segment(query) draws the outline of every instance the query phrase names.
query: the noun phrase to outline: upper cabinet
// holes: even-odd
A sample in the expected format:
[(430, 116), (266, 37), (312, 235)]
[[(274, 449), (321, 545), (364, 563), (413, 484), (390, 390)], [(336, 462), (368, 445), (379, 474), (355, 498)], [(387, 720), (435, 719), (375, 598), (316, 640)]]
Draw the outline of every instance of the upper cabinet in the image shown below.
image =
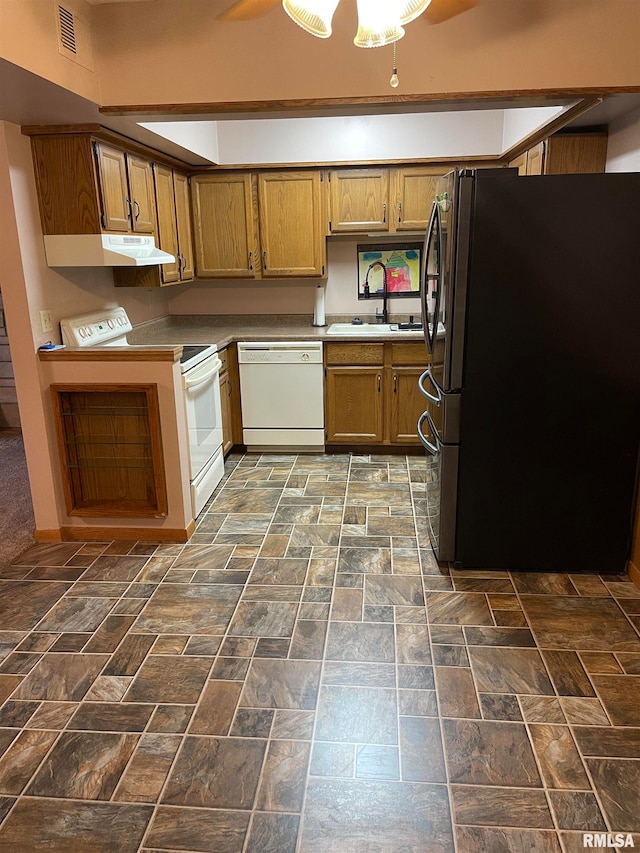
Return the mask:
[(259, 256), (257, 193), (257, 177), (249, 173), (238, 172), (231, 174), (208, 174), (195, 176), (192, 181), (192, 187), (196, 266), (198, 276), (206, 278), (256, 278), (260, 274)]
[(324, 174), (317, 170), (287, 170), (258, 173), (239, 172), (198, 175), (193, 178), (193, 212), (196, 254), (196, 273), (199, 278), (254, 278), (323, 277), (326, 269), (326, 207), (324, 191)]
[(317, 171), (284, 171), (259, 174), (259, 211), (262, 270), (263, 277), (303, 277), (324, 275), (326, 264), (325, 218), (323, 214), (321, 173)]
[(104, 230), (124, 232), (155, 233), (155, 202), (151, 162), (140, 157), (101, 143), (94, 143), (102, 213), (102, 226)]
[(438, 178), (447, 170), (441, 167), (417, 166), (396, 168), (338, 169), (329, 172), (330, 220), (330, 233), (353, 233), (419, 231), (426, 229)]
[(607, 132), (589, 132), (587, 133), (559, 133), (538, 144), (511, 161), (508, 165), (518, 168), (520, 175), (538, 175), (605, 172), (607, 148)]

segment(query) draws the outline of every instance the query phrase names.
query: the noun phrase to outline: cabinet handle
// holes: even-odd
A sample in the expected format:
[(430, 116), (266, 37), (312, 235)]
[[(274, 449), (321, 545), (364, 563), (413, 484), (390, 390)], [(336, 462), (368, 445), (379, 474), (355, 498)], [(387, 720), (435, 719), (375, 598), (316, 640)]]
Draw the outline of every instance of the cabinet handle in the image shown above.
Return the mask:
[(249, 270), (253, 272), (253, 252), (249, 251), (248, 255), (249, 265)]
[(125, 202), (129, 208), (129, 218), (133, 220), (134, 217), (132, 203), (130, 199), (131, 198), (125, 197)]
[(394, 374), (393, 381), (393, 392), (396, 393), (397, 393), (397, 376), (398, 375)]
[(267, 252), (265, 249), (263, 252), (263, 267), (266, 271), (267, 267)]
[(377, 390), (379, 394), (381, 390), (381, 376), (379, 373), (377, 376)]
[(383, 223), (386, 224), (386, 211), (387, 207), (386, 203), (383, 203)]
[(402, 202), (398, 202), (398, 224), (402, 223)]
[(136, 209), (136, 211), (134, 215), (134, 219), (137, 220), (139, 218), (141, 209), (139, 203), (134, 198), (133, 203)]

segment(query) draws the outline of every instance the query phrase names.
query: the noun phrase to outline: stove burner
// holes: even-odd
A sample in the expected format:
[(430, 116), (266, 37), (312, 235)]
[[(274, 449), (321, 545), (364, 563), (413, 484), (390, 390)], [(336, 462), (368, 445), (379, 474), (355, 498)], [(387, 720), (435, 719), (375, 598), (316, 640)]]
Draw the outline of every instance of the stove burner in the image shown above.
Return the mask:
[(184, 364), (207, 349), (209, 345), (194, 345), (190, 346), (184, 346), (182, 355), (180, 359), (180, 363)]

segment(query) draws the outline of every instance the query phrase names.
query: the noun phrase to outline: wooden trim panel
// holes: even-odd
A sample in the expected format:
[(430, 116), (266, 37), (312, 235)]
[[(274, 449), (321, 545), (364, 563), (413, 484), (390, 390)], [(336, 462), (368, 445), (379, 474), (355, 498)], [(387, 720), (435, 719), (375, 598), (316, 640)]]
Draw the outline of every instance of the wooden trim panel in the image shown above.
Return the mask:
[[(128, 527), (100, 527), (78, 526), (61, 526), (57, 540), (38, 540), (42, 541), (100, 541), (107, 542), (111, 540), (139, 541), (178, 542), (187, 542), (195, 530), (195, 523), (193, 519), (186, 528)], [(58, 533), (58, 531), (45, 531), (49, 533)]]
[(39, 351), (39, 360), (47, 362), (85, 361), (94, 362), (174, 362), (178, 361), (182, 353), (182, 344), (171, 347), (164, 346), (156, 348), (150, 347), (138, 348), (134, 346), (124, 347), (112, 347), (90, 348), (85, 349), (75, 348), (47, 351)]
[(631, 561), (629, 561), (628, 568), (628, 573), (630, 578), (635, 585), (640, 589), (640, 569)]

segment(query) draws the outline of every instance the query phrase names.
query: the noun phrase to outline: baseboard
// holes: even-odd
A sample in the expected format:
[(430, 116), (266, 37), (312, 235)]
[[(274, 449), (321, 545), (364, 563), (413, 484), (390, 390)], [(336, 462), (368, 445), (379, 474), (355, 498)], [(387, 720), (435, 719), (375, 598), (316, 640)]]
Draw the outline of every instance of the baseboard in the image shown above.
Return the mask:
[(628, 573), (630, 578), (636, 586), (640, 588), (640, 569), (630, 560), (628, 564)]
[(35, 530), (33, 535), (35, 540), (38, 542), (61, 542), (62, 538), (61, 531), (56, 529), (52, 530)]
[(136, 527), (115, 527), (63, 526), (59, 532), (59, 537), (56, 541), (100, 541), (104, 542), (115, 540), (139, 541), (174, 542), (179, 543), (188, 541), (195, 529), (195, 524), (192, 520), (189, 525), (184, 529)]

